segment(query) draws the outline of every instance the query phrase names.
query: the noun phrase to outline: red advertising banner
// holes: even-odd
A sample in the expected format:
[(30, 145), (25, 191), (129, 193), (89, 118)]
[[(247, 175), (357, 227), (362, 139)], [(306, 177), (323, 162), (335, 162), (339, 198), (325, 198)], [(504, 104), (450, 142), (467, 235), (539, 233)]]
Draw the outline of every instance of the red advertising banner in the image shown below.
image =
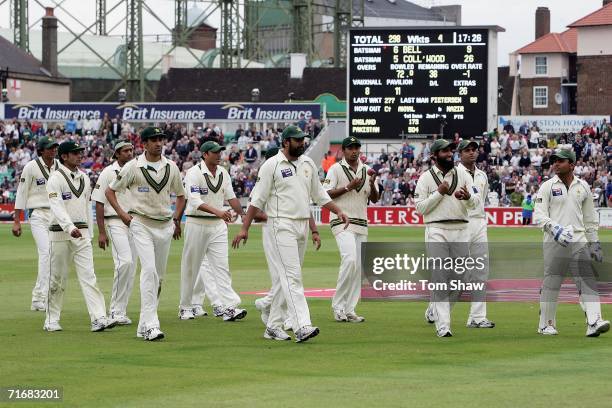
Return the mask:
[[(423, 225), (423, 217), (417, 213), (415, 207), (380, 207), (372, 206), (368, 208), (368, 225)], [(515, 226), (522, 225), (522, 209), (510, 207), (493, 207), (486, 208), (487, 220), (489, 225), (506, 226)], [(325, 224), (329, 223), (330, 213), (327, 209), (321, 207), (321, 223)]]
[[(0, 222), (13, 221), (14, 209), (14, 204), (12, 203), (10, 204), (0, 204)], [(22, 211), (21, 220), (22, 222), (24, 219), (24, 214)]]

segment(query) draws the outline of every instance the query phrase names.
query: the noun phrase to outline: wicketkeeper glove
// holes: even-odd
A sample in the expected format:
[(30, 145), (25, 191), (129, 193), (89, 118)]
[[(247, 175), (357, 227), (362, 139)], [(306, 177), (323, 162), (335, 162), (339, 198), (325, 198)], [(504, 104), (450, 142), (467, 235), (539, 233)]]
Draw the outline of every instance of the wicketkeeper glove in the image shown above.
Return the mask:
[(603, 254), (600, 242), (593, 242), (589, 243), (589, 251), (590, 249), (591, 258), (595, 261), (599, 263), (603, 263)]
[(557, 224), (551, 228), (550, 232), (556, 242), (563, 247), (567, 247), (573, 240), (573, 226), (564, 227), (564, 226)]

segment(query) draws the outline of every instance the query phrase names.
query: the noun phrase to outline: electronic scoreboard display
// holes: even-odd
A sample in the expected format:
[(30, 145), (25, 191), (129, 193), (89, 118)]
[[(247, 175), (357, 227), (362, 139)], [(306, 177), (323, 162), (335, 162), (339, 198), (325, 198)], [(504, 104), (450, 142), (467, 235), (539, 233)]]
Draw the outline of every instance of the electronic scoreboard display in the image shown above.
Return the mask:
[(348, 130), (350, 135), (360, 138), (394, 139), (420, 135), (440, 134), (442, 124), (445, 138), (457, 132), (463, 137), (480, 135), (487, 130), (487, 119), (489, 32), (486, 28), (448, 27), (444, 28), (357, 29), (350, 31), (348, 57)]

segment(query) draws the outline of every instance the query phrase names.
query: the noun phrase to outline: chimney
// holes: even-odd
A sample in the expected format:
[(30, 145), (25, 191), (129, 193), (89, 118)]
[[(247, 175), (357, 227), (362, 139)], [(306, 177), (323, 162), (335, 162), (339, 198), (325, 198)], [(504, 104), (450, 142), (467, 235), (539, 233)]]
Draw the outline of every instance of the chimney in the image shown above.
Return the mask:
[(54, 9), (50, 7), (45, 7), (45, 15), (42, 19), (42, 66), (54, 76), (58, 76), (57, 47), (57, 31), (58, 23), (57, 19), (54, 15)]
[(535, 38), (536, 40), (545, 35), (550, 33), (550, 10), (546, 7), (538, 7), (536, 11), (535, 18)]
[(612, 0), (603, 0), (603, 7), (607, 6), (608, 4), (612, 3)]

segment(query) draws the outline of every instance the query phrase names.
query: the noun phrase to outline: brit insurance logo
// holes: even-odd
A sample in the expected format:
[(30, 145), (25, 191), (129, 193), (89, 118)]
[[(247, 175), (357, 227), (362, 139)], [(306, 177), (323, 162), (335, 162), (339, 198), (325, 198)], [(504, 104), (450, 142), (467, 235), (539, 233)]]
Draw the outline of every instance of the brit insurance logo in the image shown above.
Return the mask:
[(220, 108), (227, 111), (226, 120), (244, 120), (267, 121), (296, 121), (302, 119), (308, 120), (314, 116), (312, 110), (303, 109), (303, 106), (293, 106), (290, 104), (267, 104), (246, 106), (242, 104), (234, 103), (229, 103)]

